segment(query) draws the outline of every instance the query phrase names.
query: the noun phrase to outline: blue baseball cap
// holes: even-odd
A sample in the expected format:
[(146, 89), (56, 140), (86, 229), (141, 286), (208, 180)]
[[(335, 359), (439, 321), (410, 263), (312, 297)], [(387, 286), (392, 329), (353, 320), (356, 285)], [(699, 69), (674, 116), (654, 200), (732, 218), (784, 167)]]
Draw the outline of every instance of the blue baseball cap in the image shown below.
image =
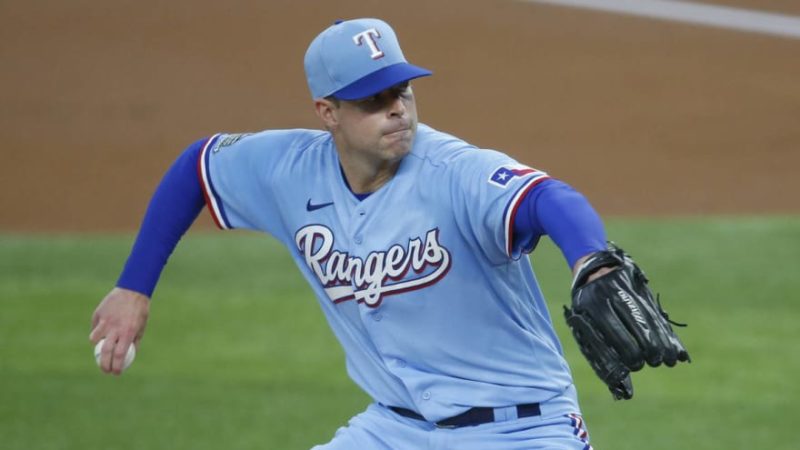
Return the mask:
[(308, 85), (313, 98), (323, 98), (329, 96), (344, 100), (356, 100), (374, 95), (397, 84), (432, 74), (429, 70), (408, 63), (403, 54), (394, 31), (387, 23), (378, 19), (365, 18), (345, 21), (338, 21), (318, 35), (310, 44), (305, 55), (304, 63)]

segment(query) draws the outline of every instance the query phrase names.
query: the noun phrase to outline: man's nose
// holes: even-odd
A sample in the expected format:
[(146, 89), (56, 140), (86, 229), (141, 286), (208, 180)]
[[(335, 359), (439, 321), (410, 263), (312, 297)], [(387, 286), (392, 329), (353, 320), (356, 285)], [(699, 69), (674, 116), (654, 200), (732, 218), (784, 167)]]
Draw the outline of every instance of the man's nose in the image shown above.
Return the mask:
[(406, 104), (401, 96), (396, 96), (391, 99), (388, 111), (390, 116), (395, 117), (402, 117), (406, 114), (407, 110)]

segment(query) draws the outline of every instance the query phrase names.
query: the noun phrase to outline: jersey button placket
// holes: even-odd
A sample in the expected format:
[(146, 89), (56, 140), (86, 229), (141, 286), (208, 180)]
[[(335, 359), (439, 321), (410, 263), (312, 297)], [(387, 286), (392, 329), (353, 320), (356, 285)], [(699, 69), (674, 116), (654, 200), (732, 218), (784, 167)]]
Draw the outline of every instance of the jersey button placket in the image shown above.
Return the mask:
[(355, 227), (355, 233), (353, 236), (353, 242), (357, 245), (361, 245), (363, 242), (363, 235), (358, 232), (362, 227), (363, 220), (366, 214), (363, 209), (358, 209), (354, 212), (356, 213), (355, 219), (355, 223), (359, 224)]

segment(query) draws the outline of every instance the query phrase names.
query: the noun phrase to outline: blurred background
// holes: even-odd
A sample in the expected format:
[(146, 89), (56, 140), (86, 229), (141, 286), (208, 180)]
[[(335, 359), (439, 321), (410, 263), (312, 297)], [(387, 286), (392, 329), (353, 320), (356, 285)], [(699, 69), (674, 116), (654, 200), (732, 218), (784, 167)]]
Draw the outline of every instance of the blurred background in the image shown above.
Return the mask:
[[(681, 334), (696, 362), (673, 369), (646, 370), (634, 376), (637, 394), (631, 402), (614, 402), (585, 363), (562, 324), (559, 306), (568, 301), (569, 272), (556, 249), (546, 242), (532, 256), (574, 372), (595, 449), (674, 448), (795, 448), (787, 433), (800, 395), (793, 377), (800, 369), (797, 341), (800, 231), (800, 38), (599, 11), (550, 2), (498, 0), (318, 1), (261, 0), (190, 1), (0, 0), (0, 158), (0, 447), (12, 449), (160, 448), (303, 449), (325, 441), (369, 402), (346, 377), (341, 352), (287, 253), (268, 237), (245, 233), (217, 233), (205, 212), (178, 248), (155, 294), (150, 327), (136, 362), (122, 378), (101, 376), (92, 359), (88, 338), (90, 313), (116, 280), (154, 187), (173, 159), (192, 141), (214, 133), (317, 126), (303, 72), (303, 54), (314, 36), (338, 18), (379, 17), (393, 24), (408, 59), (436, 73), (414, 84), (421, 121), (485, 148), (499, 149), (580, 189), (608, 221), (609, 235), (641, 262), (674, 318), (691, 323)], [(641, 4), (712, 6), (707, 15), (735, 12), (755, 23), (781, 18), (792, 27), (800, 20), (800, 3), (792, 0), (717, 0), (700, 3), (641, 0)]]

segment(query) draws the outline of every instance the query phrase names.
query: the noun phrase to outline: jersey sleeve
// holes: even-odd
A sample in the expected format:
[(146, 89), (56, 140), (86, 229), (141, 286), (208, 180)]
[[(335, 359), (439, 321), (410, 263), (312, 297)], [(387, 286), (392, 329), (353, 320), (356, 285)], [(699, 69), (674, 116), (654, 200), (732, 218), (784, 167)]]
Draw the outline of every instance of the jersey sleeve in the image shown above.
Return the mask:
[(499, 264), (512, 259), (517, 259), (524, 253), (531, 251), (535, 242), (514, 242), (514, 221), (521, 203), (525, 196), (541, 183), (550, 178), (548, 174), (540, 170), (523, 165), (506, 155), (492, 150), (473, 149), (464, 152), (454, 159), (449, 170), (450, 185), (456, 219), (464, 232), (469, 233), (480, 248), (492, 261)]
[(198, 172), (207, 207), (216, 225), (222, 229), (247, 229), (265, 231), (281, 239), (281, 223), (274, 185), (276, 178), (280, 177), (280, 168), (283, 160), (293, 145), (297, 137), (290, 131), (275, 130), (251, 134), (218, 134), (211, 137), (204, 146), (198, 161)]

